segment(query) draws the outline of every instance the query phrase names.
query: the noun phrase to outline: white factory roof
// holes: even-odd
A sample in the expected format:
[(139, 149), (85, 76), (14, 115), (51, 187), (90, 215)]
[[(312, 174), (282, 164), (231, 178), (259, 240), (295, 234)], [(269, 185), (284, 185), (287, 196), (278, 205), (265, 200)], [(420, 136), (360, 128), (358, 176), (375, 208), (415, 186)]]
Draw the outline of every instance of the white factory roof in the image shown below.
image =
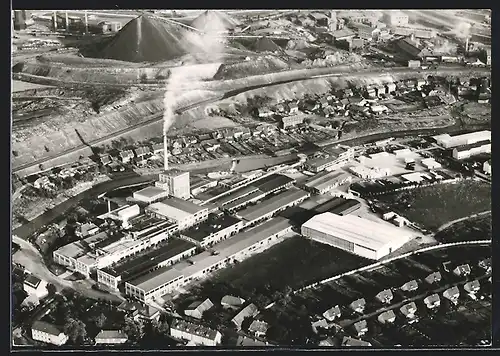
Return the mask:
[(445, 134), (434, 136), (432, 137), (438, 142), (445, 142), (452, 145), (452, 146), (456, 145), (460, 145), (464, 141), (470, 141), (470, 143), (473, 143), (485, 140), (491, 140), (491, 131), (487, 130), (478, 131), (461, 135), (451, 136), (449, 134)]
[(146, 210), (159, 214), (166, 217), (166, 218), (171, 219), (176, 221), (180, 221), (188, 218), (193, 215), (192, 213), (164, 203), (162, 202), (158, 202), (150, 205), (146, 208)]
[(424, 179), (421, 173), (417, 172), (415, 172), (411, 173), (405, 174), (401, 176), (402, 178), (408, 181), (414, 182), (418, 182), (416, 183), (423, 181)]
[(410, 234), (398, 228), (385, 224), (372, 221), (352, 215), (341, 216), (327, 212), (315, 216), (301, 226), (306, 227), (326, 234), (340, 237), (360, 246), (365, 246), (374, 249), (378, 249), (383, 247), (395, 240), (403, 239), (405, 234)]
[(142, 189), (134, 193), (134, 194), (138, 194), (144, 196), (148, 198), (153, 198), (156, 196), (160, 195), (165, 194), (165, 190), (162, 189), (157, 187), (150, 186)]

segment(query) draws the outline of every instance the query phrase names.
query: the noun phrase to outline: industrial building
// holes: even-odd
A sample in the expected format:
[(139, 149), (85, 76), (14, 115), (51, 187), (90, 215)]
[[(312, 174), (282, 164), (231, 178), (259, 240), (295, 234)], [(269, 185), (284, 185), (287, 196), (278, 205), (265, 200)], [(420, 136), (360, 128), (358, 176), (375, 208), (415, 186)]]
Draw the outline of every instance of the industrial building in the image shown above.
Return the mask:
[(171, 292), (180, 286), (187, 284), (196, 279), (204, 278), (207, 274), (224, 267), (236, 261), (241, 261), (254, 254), (261, 252), (279, 241), (280, 237), (292, 231), (292, 225), (288, 219), (278, 217), (238, 234), (232, 238), (223, 241), (213, 247), (213, 251), (205, 251), (192, 257), (188, 261), (180, 263), (171, 267), (163, 267), (143, 276), (125, 283), (125, 294), (144, 302), (160, 297)]
[(452, 157), (458, 160), (465, 159), (469, 158), (473, 156), (485, 153), (491, 153), (491, 140), (484, 140), (480, 141), (470, 144), (468, 144), (456, 147), (452, 150)]
[(118, 208), (109, 212), (99, 216), (100, 220), (110, 219), (121, 222), (123, 228), (130, 228), (130, 221), (134, 218), (140, 215), (140, 207), (135, 204), (133, 205), (125, 205)]
[(110, 288), (117, 290), (121, 284), (134, 278), (158, 268), (170, 266), (184, 258), (194, 255), (196, 251), (196, 246), (189, 242), (179, 239), (170, 239), (167, 243), (161, 246), (156, 245), (141, 255), (117, 264), (113, 265), (97, 270), (97, 281), (102, 284)]
[(136, 200), (149, 204), (156, 202), (165, 198), (168, 197), (168, 191), (165, 190), (161, 188), (150, 186), (133, 193), (133, 198)]
[(285, 129), (289, 127), (293, 127), (304, 122), (306, 115), (302, 114), (298, 114), (298, 115), (287, 116), (281, 118), (281, 125), (283, 129)]
[(310, 194), (298, 188), (292, 187), (287, 190), (261, 202), (260, 204), (254, 205), (247, 208), (236, 213), (237, 217), (245, 221), (245, 227), (257, 224), (259, 222), (263, 221), (288, 208), (299, 204), (309, 197)]
[(330, 172), (322, 172), (308, 180), (304, 185), (305, 190), (309, 191), (313, 194), (324, 194), (341, 185), (348, 183), (352, 181), (352, 176), (344, 171), (332, 171)]
[(437, 162), (436, 162), (434, 158), (425, 158), (427, 159), (422, 159), (421, 162), (422, 166), (423, 166), (428, 169), (434, 169), (441, 168), (441, 164)]
[(331, 245), (366, 258), (377, 260), (391, 253), (403, 245), (411, 239), (412, 234), (401, 229), (355, 216), (350, 215), (342, 216), (327, 212), (315, 216), (302, 225), (301, 231), (303, 236), (325, 244)]
[(162, 188), (168, 192), (168, 194), (174, 197), (182, 199), (189, 199), (191, 193), (190, 188), (190, 176), (188, 172), (172, 169), (159, 174), (159, 180), (155, 183), (156, 187)]
[(173, 338), (190, 341), (196, 345), (209, 346), (215, 346), (221, 343), (222, 335), (219, 331), (211, 329), (210, 328), (192, 323), (185, 320), (178, 319), (174, 319), (170, 327), (170, 334)]
[(128, 341), (128, 337), (126, 334), (119, 330), (102, 330), (96, 335), (95, 340), (95, 344), (98, 345), (109, 345), (122, 344), (127, 342)]
[(308, 159), (305, 164), (306, 169), (310, 170), (311, 172), (318, 173), (324, 170), (331, 170), (339, 168), (346, 164), (353, 155), (353, 149), (346, 149), (339, 147), (337, 148), (333, 148), (328, 151), (329, 155)]
[(198, 224), (207, 219), (208, 215), (208, 208), (199, 206), (199, 205), (174, 197), (170, 197), (160, 202), (154, 203), (145, 208), (145, 212), (158, 218), (171, 221), (177, 224), (179, 230), (183, 230), (192, 226)]
[(214, 216), (209, 216), (209, 219), (203, 223), (182, 232), (180, 236), (181, 238), (201, 247), (211, 246), (236, 234), (242, 229), (244, 224), (242, 220), (228, 215), (224, 215), (220, 217)]
[(445, 148), (452, 148), (460, 146), (473, 144), (478, 142), (487, 140), (491, 141), (491, 131), (484, 130), (465, 134), (452, 136), (448, 134), (443, 134), (432, 137), (436, 142), (439, 145)]
[(358, 165), (349, 168), (352, 173), (356, 176), (365, 179), (374, 179), (388, 176), (392, 173), (391, 172), (389, 168), (378, 168), (380, 167), (370, 168), (362, 165)]
[(395, 10), (386, 10), (386, 12), (383, 17), (383, 20), (390, 26), (407, 26), (409, 22), (409, 16), (402, 12), (403, 11)]

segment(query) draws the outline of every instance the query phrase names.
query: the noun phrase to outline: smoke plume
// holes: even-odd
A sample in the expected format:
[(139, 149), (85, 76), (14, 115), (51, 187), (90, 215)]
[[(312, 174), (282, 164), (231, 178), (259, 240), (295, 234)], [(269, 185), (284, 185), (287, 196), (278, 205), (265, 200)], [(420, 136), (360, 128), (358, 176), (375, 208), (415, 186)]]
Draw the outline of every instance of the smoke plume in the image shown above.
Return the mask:
[(183, 42), (189, 58), (184, 62), (180, 68), (175, 68), (172, 72), (167, 82), (164, 100), (164, 122), (163, 133), (165, 137), (168, 130), (174, 122), (174, 111), (180, 97), (185, 90), (194, 91), (200, 89), (203, 73), (199, 71), (192, 65), (200, 62), (207, 63), (219, 62), (222, 58), (226, 44), (227, 39), (225, 35), (227, 29), (222, 21), (213, 15), (205, 27), (203, 32), (186, 31), (183, 37)]

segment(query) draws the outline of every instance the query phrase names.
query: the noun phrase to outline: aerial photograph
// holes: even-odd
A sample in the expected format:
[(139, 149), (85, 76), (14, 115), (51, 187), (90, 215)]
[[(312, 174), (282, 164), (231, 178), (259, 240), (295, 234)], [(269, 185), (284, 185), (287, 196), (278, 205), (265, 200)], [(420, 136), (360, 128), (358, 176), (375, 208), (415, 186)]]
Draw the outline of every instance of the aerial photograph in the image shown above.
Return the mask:
[(11, 83), (11, 350), (141, 350), (306, 348), (313, 349), (475, 348), (492, 346), (492, 289), (491, 140), (491, 9), (421, 9), (159, 10), (117, 9), (109, 10), (11, 10)]

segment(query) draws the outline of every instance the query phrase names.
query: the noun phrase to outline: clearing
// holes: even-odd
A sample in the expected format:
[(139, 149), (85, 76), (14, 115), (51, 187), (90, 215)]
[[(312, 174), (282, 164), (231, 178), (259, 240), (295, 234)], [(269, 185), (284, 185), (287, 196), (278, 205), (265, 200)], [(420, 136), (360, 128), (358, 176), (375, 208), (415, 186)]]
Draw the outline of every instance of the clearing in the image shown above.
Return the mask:
[(491, 209), (491, 185), (482, 181), (474, 180), (463, 180), (455, 183), (444, 183), (380, 196), (378, 200), (391, 206), (393, 210), (415, 223), (427, 229), (434, 230), (446, 223), (454, 220), (478, 213), (486, 211)]

